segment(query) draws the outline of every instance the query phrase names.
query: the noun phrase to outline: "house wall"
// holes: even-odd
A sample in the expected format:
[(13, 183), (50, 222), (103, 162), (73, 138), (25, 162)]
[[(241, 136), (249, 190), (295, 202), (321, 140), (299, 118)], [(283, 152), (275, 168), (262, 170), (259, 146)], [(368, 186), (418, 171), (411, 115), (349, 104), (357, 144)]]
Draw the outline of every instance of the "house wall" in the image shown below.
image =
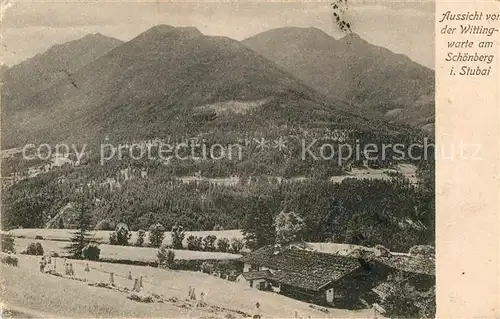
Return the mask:
[(243, 272), (249, 272), (251, 267), (251, 264), (247, 263), (244, 263)]
[(236, 281), (237, 283), (242, 285), (249, 286), (249, 281), (247, 281), (245, 277), (243, 275), (239, 275), (236, 279)]
[(262, 282), (263, 284), (265, 289), (266, 288), (270, 286), (268, 282), (264, 279), (247, 280), (243, 275), (239, 275), (236, 280), (237, 283), (247, 287), (251, 287), (256, 289), (260, 289), (259, 288)]
[(289, 297), (307, 302), (318, 304), (325, 304), (326, 300), (326, 294), (323, 290), (321, 291), (315, 291), (303, 289), (301, 288), (283, 284), (281, 286), (280, 293), (284, 295)]

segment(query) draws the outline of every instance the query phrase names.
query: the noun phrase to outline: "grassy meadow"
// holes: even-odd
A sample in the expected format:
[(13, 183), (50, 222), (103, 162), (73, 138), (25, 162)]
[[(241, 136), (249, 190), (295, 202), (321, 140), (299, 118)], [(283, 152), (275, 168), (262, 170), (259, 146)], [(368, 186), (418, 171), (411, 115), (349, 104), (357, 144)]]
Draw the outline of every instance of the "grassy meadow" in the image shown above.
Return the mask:
[[(150, 267), (72, 260), (76, 278), (87, 281), (72, 280), (71, 277), (59, 277), (39, 272), (38, 265), (39, 257), (19, 255), (19, 268), (2, 265), (0, 267), (2, 273), (0, 298), (6, 305), (20, 306), (46, 314), (51, 318), (66, 317), (135, 317), (139, 318), (150, 317), (189, 318), (238, 318), (253, 314), (256, 302), (260, 302), (263, 316), (269, 318), (299, 317), (304, 318), (370, 318), (371, 310), (351, 311), (329, 308), (327, 313), (311, 308), (309, 304), (269, 292), (260, 291), (238, 283), (232, 282), (199, 272), (193, 272), (161, 269)], [(130, 271), (133, 278), (143, 277), (143, 293), (156, 294), (164, 297), (165, 302), (142, 303), (127, 299), (127, 293), (122, 290), (132, 288), (134, 282), (126, 277)], [(205, 295), (205, 307), (196, 306), (193, 301), (186, 301), (189, 286), (194, 287), (198, 296), (202, 291)], [(114, 273), (115, 285), (119, 290), (89, 286), (88, 283), (109, 282), (110, 272)], [(56, 272), (63, 273), (63, 258), (52, 258), (56, 263)], [(91, 272), (83, 271), (87, 262)]]

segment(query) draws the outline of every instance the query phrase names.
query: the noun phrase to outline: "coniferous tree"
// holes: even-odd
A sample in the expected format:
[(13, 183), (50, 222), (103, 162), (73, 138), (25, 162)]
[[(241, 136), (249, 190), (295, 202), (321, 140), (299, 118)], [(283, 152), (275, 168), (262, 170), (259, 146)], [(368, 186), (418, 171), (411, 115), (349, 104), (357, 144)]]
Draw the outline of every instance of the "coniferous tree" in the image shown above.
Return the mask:
[(77, 222), (76, 220), (77, 231), (73, 233), (71, 240), (71, 244), (66, 247), (69, 254), (74, 258), (80, 259), (83, 258), (83, 251), (87, 245), (93, 242), (92, 236), (89, 231), (91, 226), (91, 220), (89, 212), (90, 207), (89, 207), (83, 203), (79, 203), (75, 206), (77, 213)]
[(242, 232), (244, 236), (247, 247), (253, 250), (257, 249), (266, 245), (272, 244), (274, 243), (275, 233), (273, 216), (263, 199), (258, 199), (253, 208), (254, 208), (252, 213), (245, 216), (243, 223)]

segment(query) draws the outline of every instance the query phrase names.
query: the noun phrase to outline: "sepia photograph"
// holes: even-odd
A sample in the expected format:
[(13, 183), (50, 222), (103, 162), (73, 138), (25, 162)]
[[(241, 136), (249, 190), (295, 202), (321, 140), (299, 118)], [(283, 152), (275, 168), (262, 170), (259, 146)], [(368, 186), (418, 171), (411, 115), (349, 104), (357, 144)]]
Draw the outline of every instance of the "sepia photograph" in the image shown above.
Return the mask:
[(435, 157), (453, 158), (458, 153), (449, 146), (441, 148), (435, 146), (435, 2), (340, 0), (317, 2), (99, 2), (1, 1), (1, 213), (0, 316), (8, 318), (436, 318), (436, 248)]

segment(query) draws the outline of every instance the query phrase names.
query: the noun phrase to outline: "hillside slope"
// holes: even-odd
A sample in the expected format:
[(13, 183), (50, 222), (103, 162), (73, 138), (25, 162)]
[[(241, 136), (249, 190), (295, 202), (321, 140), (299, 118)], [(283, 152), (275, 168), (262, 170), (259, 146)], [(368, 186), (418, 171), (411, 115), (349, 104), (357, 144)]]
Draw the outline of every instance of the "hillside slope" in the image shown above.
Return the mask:
[(122, 43), (120, 40), (98, 34), (89, 34), (80, 39), (61, 44), (55, 45), (45, 52), (37, 55), (7, 69), (2, 74), (2, 107), (9, 110), (15, 110), (21, 107), (22, 103), (25, 107), (29, 107), (33, 104), (25, 103), (38, 92), (48, 88), (63, 79), (67, 78), (74, 72), (108, 52)]
[(373, 45), (362, 39), (356, 34), (350, 34), (338, 40), (331, 37), (319, 29), (287, 27), (266, 31), (244, 40), (244, 44), (278, 64), (305, 83), (332, 98), (344, 100), (359, 106), (368, 112), (374, 112), (392, 121), (419, 126), (434, 122), (434, 72), (429, 69), (414, 62), (404, 55), (394, 53), (387, 49)]
[[(278, 66), (239, 42), (225, 37), (212, 37), (203, 35), (193, 27), (179, 28), (163, 25), (152, 28), (109, 52), (76, 72), (70, 77), (37, 94), (30, 102), (38, 106), (18, 115), (13, 121), (13, 126), (6, 129), (8, 143), (34, 140), (84, 142), (102, 140), (106, 137), (122, 140), (141, 140), (169, 135), (180, 136), (200, 134), (221, 129), (228, 131), (249, 132), (284, 125), (324, 122), (334, 117), (346, 117), (348, 122), (369, 123), (369, 119), (364, 119), (349, 113), (341, 103), (327, 101), (323, 95), (308, 87)], [(260, 106), (242, 114), (235, 112), (216, 112), (206, 109), (207, 105), (229, 101), (249, 102)]]

